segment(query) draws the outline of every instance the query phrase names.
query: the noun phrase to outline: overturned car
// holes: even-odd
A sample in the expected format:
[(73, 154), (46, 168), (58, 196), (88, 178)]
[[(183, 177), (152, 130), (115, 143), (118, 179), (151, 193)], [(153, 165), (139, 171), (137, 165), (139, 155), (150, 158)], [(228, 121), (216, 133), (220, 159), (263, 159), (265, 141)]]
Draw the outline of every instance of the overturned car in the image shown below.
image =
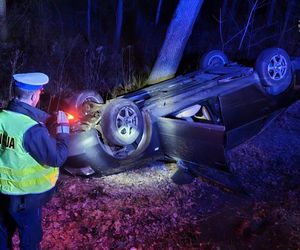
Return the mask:
[(299, 59), (289, 57), (285, 51), (279, 48), (271, 48), (263, 51), (257, 59), (255, 68), (243, 66), (229, 61), (221, 51), (211, 51), (203, 56), (200, 63), (201, 70), (158, 83), (104, 102), (102, 98), (96, 92), (87, 90), (78, 93), (68, 98), (62, 98), (61, 108), (74, 116), (71, 122), (71, 139), (69, 156), (65, 166), (66, 171), (76, 174), (89, 175), (95, 173), (103, 175), (108, 175), (141, 166), (150, 161), (157, 160), (164, 160), (191, 163), (195, 166), (207, 166), (226, 171), (226, 151), (260, 132), (266, 125), (276, 117), (289, 105), (298, 98), (299, 87), (296, 82), (296, 74), (299, 69)]

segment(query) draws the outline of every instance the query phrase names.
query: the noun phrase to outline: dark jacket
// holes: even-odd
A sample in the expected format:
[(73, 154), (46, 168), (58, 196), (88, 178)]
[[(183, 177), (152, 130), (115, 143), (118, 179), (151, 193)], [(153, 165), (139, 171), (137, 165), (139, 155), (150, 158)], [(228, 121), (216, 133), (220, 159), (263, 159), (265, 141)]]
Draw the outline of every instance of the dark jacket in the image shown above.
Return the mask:
[[(61, 167), (68, 155), (69, 134), (58, 134), (56, 138), (52, 137), (45, 125), (46, 121), (49, 117), (49, 114), (41, 110), (18, 100), (13, 100), (8, 104), (7, 110), (23, 114), (39, 123), (30, 128), (25, 132), (23, 141), (25, 150), (39, 163), (55, 167)], [(0, 194), (0, 201), (1, 205), (0, 208), (8, 208), (15, 211), (16, 210), (29, 209), (35, 207), (39, 207), (46, 203), (51, 197), (54, 191), (54, 188), (50, 190), (40, 194), (16, 195), (8, 195)]]
[(49, 114), (37, 108), (31, 106), (23, 102), (16, 100), (12, 100), (9, 104), (7, 108), (8, 110), (20, 113), (30, 117), (34, 120), (39, 123), (27, 130), (24, 136), (24, 148), (37, 162), (54, 167), (62, 166), (68, 155), (69, 134), (58, 134), (56, 138), (50, 136), (49, 132), (45, 125), (46, 121), (49, 117)]

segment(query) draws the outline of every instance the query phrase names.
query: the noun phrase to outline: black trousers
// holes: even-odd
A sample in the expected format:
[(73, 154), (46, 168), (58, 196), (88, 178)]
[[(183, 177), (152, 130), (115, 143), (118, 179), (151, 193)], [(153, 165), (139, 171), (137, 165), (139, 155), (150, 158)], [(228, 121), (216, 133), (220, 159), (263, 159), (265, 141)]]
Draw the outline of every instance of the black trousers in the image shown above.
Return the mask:
[(35, 208), (33, 209), (27, 209), (16, 211), (10, 211), (12, 210), (4, 211), (0, 211), (0, 249), (3, 250), (12, 249), (12, 237), (18, 227), (20, 239), (20, 250), (36, 250), (40, 249), (40, 243), (42, 239), (42, 227), (41, 223), (42, 215), (41, 213), (42, 209), (40, 208)]
[(0, 250), (5, 250), (12, 249), (12, 237), (18, 227), (20, 239), (20, 250), (35, 250), (40, 249), (40, 244), (43, 235), (41, 222), (42, 220), (42, 207), (46, 202), (50, 200), (56, 188), (54, 188), (42, 194), (16, 195), (4, 195), (0, 193)]

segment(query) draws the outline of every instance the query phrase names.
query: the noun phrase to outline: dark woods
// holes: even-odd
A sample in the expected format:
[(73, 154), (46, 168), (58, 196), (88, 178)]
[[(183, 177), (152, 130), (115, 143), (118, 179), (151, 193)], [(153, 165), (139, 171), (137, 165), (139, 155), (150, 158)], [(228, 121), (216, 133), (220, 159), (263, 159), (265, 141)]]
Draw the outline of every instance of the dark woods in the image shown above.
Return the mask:
[[(50, 0), (28, 0), (24, 1), (16, 0), (0, 0), (1, 30), (0, 34), (1, 66), (1, 97), (7, 99), (11, 94), (10, 86), (12, 73), (27, 71), (42, 71), (50, 75), (51, 83), (48, 87), (48, 91), (53, 94), (72, 89), (92, 88), (100, 92), (104, 98), (114, 96), (117, 92), (115, 88), (121, 88), (124, 92), (131, 88), (141, 86), (149, 74), (161, 47), (169, 24), (179, 1), (161, 0), (150, 1), (132, 0), (128, 1), (120, 0), (105, 0), (101, 1), (93, 0), (80, 1), (62, 0), (58, 1)], [(287, 1), (271, 0), (231, 1), (204, 1), (202, 8), (194, 26), (192, 34), (188, 41), (183, 57), (180, 64), (178, 73), (197, 69), (199, 57), (210, 49), (221, 49), (232, 59), (252, 62), (260, 51), (267, 47), (279, 46), (287, 50), (290, 55), (300, 55), (299, 42), (300, 33), (298, 27), (300, 8), (299, 1), (293, 0)]]

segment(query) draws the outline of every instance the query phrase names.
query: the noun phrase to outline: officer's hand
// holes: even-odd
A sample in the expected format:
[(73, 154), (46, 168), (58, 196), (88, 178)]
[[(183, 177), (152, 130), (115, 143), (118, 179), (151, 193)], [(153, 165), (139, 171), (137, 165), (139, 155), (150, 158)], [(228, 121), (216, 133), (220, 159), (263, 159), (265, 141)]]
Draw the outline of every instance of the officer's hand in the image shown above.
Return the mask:
[(65, 133), (69, 134), (69, 122), (67, 118), (67, 115), (62, 111), (58, 111), (57, 116), (57, 127), (56, 131), (57, 135), (59, 133)]

